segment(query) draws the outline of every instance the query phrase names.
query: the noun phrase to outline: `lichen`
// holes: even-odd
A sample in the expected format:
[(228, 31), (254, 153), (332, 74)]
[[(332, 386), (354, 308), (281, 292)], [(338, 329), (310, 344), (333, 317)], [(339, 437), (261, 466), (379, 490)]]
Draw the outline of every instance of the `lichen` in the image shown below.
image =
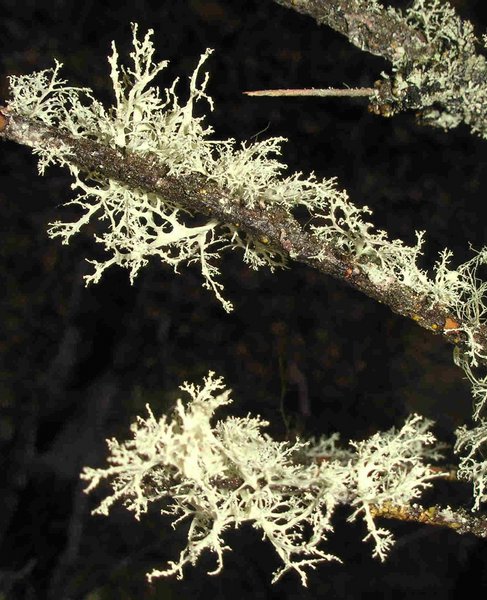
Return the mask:
[(476, 427), (469, 429), (464, 426), (459, 428), (456, 432), (457, 439), (455, 446), (455, 452), (461, 455), (458, 473), (459, 478), (471, 481), (473, 485), (474, 495), (474, 510), (479, 510), (481, 502), (487, 502), (487, 460), (485, 460), (485, 449), (487, 442), (487, 422), (483, 418)]
[(224, 552), (229, 549), (224, 540), (224, 532), (249, 521), (272, 544), (284, 565), (273, 575), (276, 582), (286, 571), (295, 571), (306, 586), (308, 569), (323, 561), (340, 560), (335, 555), (325, 552), (322, 547), (333, 527), (331, 519), (337, 506), (345, 503), (352, 507), (351, 519), (363, 516), (369, 532), (365, 539), (374, 542), (374, 555), (384, 560), (393, 544), (392, 533), (374, 523), (372, 506), (387, 503), (408, 505), (440, 474), (431, 468), (430, 461), (439, 458), (429, 422), (416, 415), (409, 418), (402, 428), (376, 434), (367, 440), (351, 443), (348, 449), (339, 448), (336, 436), (307, 442), (277, 442), (261, 430), (269, 424), (258, 417), (228, 418), (214, 422), (214, 411), (232, 401), (222, 379), (210, 372), (201, 386), (185, 383), (181, 388), (190, 400), (178, 400), (172, 416), (157, 419), (147, 405), (148, 418), (139, 418), (132, 426), (132, 439), (120, 443), (115, 439), (109, 440), (109, 466), (105, 468), (84, 468), (81, 478), (88, 482), (87, 493), (108, 480), (113, 491), (94, 512), (106, 516), (115, 501), (120, 501), (139, 519), (152, 503), (174, 519), (174, 526), (185, 518), (190, 520), (187, 543), (178, 558), (162, 570), (156, 569), (148, 574), (149, 579), (172, 575), (183, 576), (183, 567), (196, 562), (206, 548), (216, 555), (217, 565), (212, 575), (222, 570)]
[[(450, 268), (451, 251), (443, 250), (431, 274), (418, 267), (423, 245), (423, 232), (416, 232), (416, 242), (409, 246), (399, 240), (390, 240), (386, 232), (376, 230), (368, 220), (369, 208), (352, 205), (345, 190), (340, 190), (335, 179), (321, 179), (299, 173), (285, 174), (286, 166), (279, 160), (282, 138), (272, 138), (258, 142), (237, 144), (234, 139), (214, 140), (205, 116), (197, 114), (201, 104), (212, 110), (212, 101), (206, 92), (209, 75), (200, 72), (211, 51), (202, 56), (189, 80), (189, 98), (184, 104), (179, 101), (177, 80), (162, 91), (153, 85), (154, 78), (165, 69), (167, 62), (155, 62), (150, 30), (141, 40), (134, 24), (132, 66), (122, 67), (114, 44), (109, 61), (115, 103), (108, 109), (95, 99), (91, 90), (69, 86), (60, 77), (60, 65), (36, 74), (10, 78), (10, 111), (67, 133), (74, 138), (86, 138), (126, 152), (158, 158), (172, 177), (197, 173), (225, 189), (227, 202), (237, 202), (271, 216), (276, 208), (291, 215), (306, 208), (310, 217), (304, 230), (312, 233), (316, 242), (314, 254), (307, 258), (324, 259), (329, 251), (341, 255), (366, 275), (375, 287), (385, 292), (399, 284), (413, 290), (422, 306), (450, 314), (451, 325), (443, 333), (461, 333), (464, 346), (454, 356), (473, 385), (475, 418), (479, 418), (487, 396), (487, 380), (476, 371), (487, 358), (480, 332), (485, 325), (487, 285), (477, 277), (478, 268), (487, 261), (487, 249), (481, 250), (474, 258), (455, 269)], [(107, 268), (115, 264), (129, 269), (131, 281), (152, 256), (178, 270), (184, 264), (198, 263), (206, 285), (229, 311), (233, 306), (224, 296), (216, 260), (224, 249), (243, 250), (245, 260), (252, 268), (284, 266), (286, 257), (263, 238), (255, 239), (236, 225), (208, 219), (197, 226), (182, 208), (153, 193), (131, 188), (95, 172), (81, 173), (73, 161), (69, 144), (51, 146), (38, 139), (33, 141), (41, 172), (52, 162), (66, 166), (72, 173), (78, 195), (68, 203), (80, 209), (81, 215), (72, 222), (56, 221), (48, 233), (66, 243), (95, 218), (104, 229), (95, 233), (95, 240), (107, 250), (108, 259), (90, 262), (95, 266), (86, 282), (97, 282)], [(425, 52), (425, 59), (411, 65), (400, 51), (394, 67), (398, 93), (409, 94), (413, 86), (421, 100), (422, 112), (446, 128), (462, 120), (484, 136), (487, 104), (482, 76), (485, 66), (483, 57), (474, 56), (475, 40), (471, 26), (461, 21), (450, 7), (435, 0), (416, 0), (403, 18), (442, 53), (434, 57)], [(462, 87), (465, 77), (471, 82)]]
[[(390, 240), (384, 231), (377, 231), (367, 218), (371, 211), (366, 207), (355, 206), (334, 179), (318, 179), (312, 174), (306, 177), (299, 173), (285, 175), (286, 166), (279, 159), (283, 138), (273, 138), (253, 143), (211, 139), (213, 131), (205, 116), (196, 114), (198, 106), (203, 103), (211, 110), (214, 104), (206, 92), (209, 75), (200, 72), (210, 53), (206, 51), (189, 80), (189, 98), (181, 104), (176, 91), (178, 80), (162, 91), (153, 85), (154, 78), (166, 68), (167, 61), (155, 62), (150, 30), (141, 40), (134, 24), (131, 67), (122, 67), (114, 44), (109, 59), (110, 75), (115, 98), (114, 105), (108, 109), (95, 99), (91, 90), (69, 86), (60, 77), (60, 65), (37, 74), (10, 78), (10, 110), (68, 133), (75, 138), (88, 138), (125, 151), (156, 157), (172, 176), (197, 173), (220, 185), (234, 201), (272, 213), (276, 207), (293, 215), (295, 210), (305, 208), (310, 214), (308, 229), (317, 236), (314, 258), (321, 259), (332, 249), (356, 263), (376, 286), (386, 289), (392, 282), (409, 286), (433, 305), (458, 306), (461, 272), (447, 268), (451, 255), (447, 250), (441, 255), (432, 278), (417, 265), (423, 246), (423, 232), (416, 232), (416, 243), (409, 246), (398, 240)], [(223, 287), (219, 280), (218, 257), (224, 249), (243, 249), (245, 262), (254, 268), (269, 266), (273, 269), (285, 265), (285, 256), (272, 246), (241, 231), (237, 225), (221, 223), (210, 219), (196, 227), (185, 212), (159, 195), (132, 188), (94, 173), (82, 173), (71, 163), (70, 147), (40, 143), (34, 148), (39, 155), (41, 172), (52, 161), (68, 166), (75, 179), (72, 187), (80, 193), (69, 204), (80, 208), (81, 216), (73, 222), (56, 221), (48, 232), (66, 243), (90, 222), (97, 219), (105, 230), (94, 236), (109, 254), (105, 260), (91, 261), (95, 271), (86, 277), (87, 282), (97, 282), (107, 268), (115, 264), (127, 268), (132, 282), (140, 270), (153, 255), (178, 271), (182, 264), (199, 263), (206, 287), (212, 290), (228, 311), (233, 305), (223, 297)]]
[(415, 110), (422, 122), (447, 130), (456, 127), (462, 123), (467, 124), (474, 133), (487, 138), (487, 62), (485, 56), (479, 53), (479, 49), (486, 46), (486, 37), (482, 38), (483, 42), (476, 36), (472, 24), (459, 16), (450, 4), (441, 0), (414, 0), (411, 6), (403, 12), (396, 11), (406, 25), (413, 28), (424, 41), (425, 50), (423, 54), (418, 54), (413, 62), (409, 57), (407, 52), (397, 54), (393, 63), (393, 71), (390, 76), (393, 95), (390, 108), (390, 115), (405, 109)]

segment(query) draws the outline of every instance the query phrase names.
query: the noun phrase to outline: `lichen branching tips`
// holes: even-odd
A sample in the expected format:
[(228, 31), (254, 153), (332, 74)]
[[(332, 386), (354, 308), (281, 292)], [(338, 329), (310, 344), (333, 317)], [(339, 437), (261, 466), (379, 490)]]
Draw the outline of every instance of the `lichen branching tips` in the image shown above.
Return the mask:
[[(221, 378), (210, 372), (201, 385), (185, 383), (181, 388), (187, 398), (178, 400), (173, 415), (156, 418), (148, 406), (146, 418), (139, 417), (132, 427), (132, 439), (124, 442), (109, 440), (109, 465), (105, 468), (85, 468), (81, 477), (88, 482), (87, 492), (107, 480), (113, 491), (94, 512), (106, 515), (115, 501), (122, 501), (138, 520), (152, 502), (177, 523), (185, 518), (190, 520), (187, 543), (178, 560), (170, 562), (167, 568), (149, 573), (149, 578), (172, 575), (183, 576), (183, 567), (194, 563), (206, 548), (216, 555), (217, 565), (212, 574), (218, 573), (223, 566), (223, 553), (229, 549), (224, 540), (225, 531), (249, 521), (272, 544), (283, 564), (274, 575), (274, 582), (288, 571), (295, 571), (306, 586), (308, 570), (323, 561), (340, 559), (321, 548), (334, 527), (331, 520), (337, 505), (348, 504), (352, 509), (351, 518), (363, 517), (369, 532), (365, 539), (374, 542), (374, 555), (384, 560), (394, 542), (392, 533), (374, 523), (373, 508), (387, 503), (404, 506), (409, 504), (440, 475), (430, 464), (441, 457), (430, 429), (432, 423), (416, 415), (409, 418), (402, 428), (376, 434), (367, 440), (351, 444), (348, 448), (339, 447), (337, 436), (305, 442), (276, 442), (263, 431), (268, 424), (259, 417), (231, 418), (215, 421), (215, 410), (232, 402)], [(169, 498), (169, 506), (162, 502)]]
[[(411, 232), (411, 246), (372, 226), (368, 207), (354, 205), (335, 180), (286, 172), (286, 165), (280, 161), (282, 137), (250, 143), (214, 139), (204, 111), (212, 111), (213, 103), (207, 92), (209, 76), (202, 70), (211, 53), (208, 49), (201, 57), (187, 84), (188, 100), (180, 101), (178, 79), (161, 91), (153, 82), (167, 67), (167, 61), (156, 61), (151, 31), (141, 37), (135, 24), (129, 66), (123, 65), (114, 44), (108, 61), (114, 97), (113, 107), (105, 108), (89, 89), (70, 86), (60, 76), (61, 65), (32, 75), (11, 77), (8, 112), (62, 133), (64, 142), (50, 143), (47, 134), (31, 141), (42, 172), (52, 161), (70, 169), (76, 196), (67, 203), (79, 212), (74, 220), (53, 222), (48, 233), (65, 243), (96, 220), (94, 239), (104, 249), (103, 259), (90, 260), (93, 270), (86, 283), (99, 281), (106, 269), (116, 264), (128, 270), (132, 281), (153, 256), (176, 271), (189, 264), (199, 264), (205, 288), (211, 289), (226, 310), (232, 310), (219, 279), (218, 261), (223, 250), (239, 250), (250, 267), (283, 267), (293, 252), (274, 248), (267, 238), (242, 229), (237, 220), (221, 218), (235, 205), (258, 212), (261, 221), (278, 213), (293, 222), (296, 231), (312, 237), (314, 246), (305, 259), (323, 261), (330, 250), (348, 259), (383, 298), (407, 287), (423, 308), (450, 315), (442, 333), (461, 335), (462, 347), (455, 350), (455, 359), (472, 384), (478, 430), (459, 429), (457, 450), (467, 453), (461, 461), (461, 474), (473, 480), (477, 506), (486, 498), (486, 468), (480, 452), (486, 438), (481, 413), (487, 397), (487, 377), (480, 372), (486, 361), (485, 325), (487, 284), (480, 279), (479, 270), (487, 260), (485, 247), (463, 265), (452, 268), (453, 254), (445, 248), (430, 273), (418, 266), (424, 243), (424, 232)], [(413, 415), (402, 428), (352, 445), (350, 450), (332, 453), (331, 460), (296, 464), (296, 455), (316, 452), (310, 444), (285, 445), (275, 442), (262, 432), (265, 422), (252, 417), (209, 423), (215, 409), (230, 401), (222, 381), (211, 373), (201, 386), (184, 385), (190, 404), (178, 403), (174, 419), (140, 418), (133, 428), (134, 439), (125, 443), (110, 440), (110, 468), (84, 470), (90, 489), (109, 478), (114, 492), (98, 509), (103, 513), (119, 498), (138, 518), (150, 502), (166, 497), (173, 499), (168, 515), (192, 519), (187, 548), (167, 570), (152, 574), (182, 573), (182, 566), (194, 562), (206, 547), (217, 553), (219, 571), (224, 550), (223, 534), (227, 528), (249, 520), (273, 544), (284, 565), (275, 577), (292, 568), (306, 581), (305, 568), (332, 557), (320, 548), (332, 526), (330, 519), (337, 504), (348, 503), (365, 521), (378, 558), (384, 559), (393, 541), (389, 532), (375, 527), (374, 506), (388, 502), (411, 503), (436, 475), (429, 467), (433, 439), (427, 422)], [(476, 132), (486, 137), (485, 59), (474, 54), (475, 40), (470, 26), (459, 20), (452, 8), (436, 0), (416, 0), (406, 13), (393, 12), (441, 52), (439, 57), (427, 54), (411, 66), (399, 51), (392, 68), (399, 92), (409, 93), (415, 85), (421, 98), (421, 113), (445, 129), (464, 121)], [(87, 140), (127, 156), (149, 156), (163, 166), (168, 178), (196, 178), (221, 190), (218, 217), (202, 216), (197, 225), (185, 207), (153, 189), (137, 188), (98, 172), (83, 172), (72, 153), (72, 140)], [(305, 226), (293, 218), (304, 209), (310, 214)], [(375, 15), (383, 9), (375, 0), (369, 4)], [(459, 87), (466, 74), (471, 87)]]

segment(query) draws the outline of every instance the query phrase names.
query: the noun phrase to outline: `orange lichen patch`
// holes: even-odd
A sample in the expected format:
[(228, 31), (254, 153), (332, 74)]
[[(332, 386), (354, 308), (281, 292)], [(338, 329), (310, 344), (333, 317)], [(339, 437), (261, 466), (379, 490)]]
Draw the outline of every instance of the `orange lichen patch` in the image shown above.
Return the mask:
[(421, 315), (417, 314), (412, 314), (410, 318), (421, 326), (431, 330), (432, 331), (437, 331), (441, 329), (443, 330), (444, 328), (443, 326), (437, 323), (432, 323)]
[(445, 322), (443, 328), (444, 331), (457, 330), (460, 328), (460, 324), (456, 321), (450, 317), (446, 317)]
[(9, 120), (7, 115), (6, 112), (4, 112), (3, 108), (0, 108), (0, 132), (6, 129), (6, 128), (8, 124), (8, 120)]

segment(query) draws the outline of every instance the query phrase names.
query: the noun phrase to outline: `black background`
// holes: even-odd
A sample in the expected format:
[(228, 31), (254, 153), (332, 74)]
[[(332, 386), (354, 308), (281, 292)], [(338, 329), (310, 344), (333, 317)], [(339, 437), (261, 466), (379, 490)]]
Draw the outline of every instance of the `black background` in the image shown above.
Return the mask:
[[(307, 590), (293, 573), (272, 587), (270, 573), (280, 565), (272, 548), (249, 526), (229, 534), (224, 571), (214, 578), (205, 574), (215, 566), (209, 553), (179, 581), (172, 579), (147, 584), (144, 573), (176, 557), (184, 542), (184, 525), (175, 532), (154, 511), (137, 522), (122, 507), (114, 507), (109, 518), (89, 516), (104, 491), (86, 497), (78, 478), (83, 465), (104, 464), (106, 437), (127, 437), (130, 423), (149, 402), (157, 415), (173, 403), (183, 380), (198, 382), (211, 369), (224, 376), (234, 395), (233, 414), (258, 413), (271, 422), (269, 431), (279, 439), (297, 432), (314, 435), (339, 431), (346, 442), (401, 423), (413, 411), (435, 420), (438, 437), (451, 444), (455, 428), (469, 419), (472, 399), (462, 373), (452, 365), (451, 348), (436, 337), (335, 281), (296, 264), (277, 274), (249, 271), (237, 255), (225, 257), (221, 266), (227, 295), (236, 306), (229, 316), (202, 286), (198, 268), (181, 269), (179, 276), (153, 260), (131, 286), (126, 272), (113, 267), (98, 285), (85, 288), (82, 277), (91, 269), (84, 258), (100, 257), (91, 240), (95, 225), (66, 247), (46, 236), (47, 225), (68, 212), (59, 206), (70, 197), (70, 179), (64, 171), (52, 167), (44, 178), (37, 177), (36, 162), (27, 149), (5, 141), (0, 147), (0, 309), (0, 461), (0, 598), (75, 600), (163, 598), (335, 598), (454, 598), (463, 596), (466, 582), (486, 593), (487, 544), (469, 536), (408, 524), (389, 524), (399, 539), (386, 564), (372, 559), (370, 544), (359, 543), (366, 532), (362, 524), (346, 524), (347, 511), (339, 512), (327, 548), (343, 557), (344, 564), (326, 563), (310, 573)], [(486, 242), (484, 221), (486, 144), (461, 127), (449, 133), (417, 126), (411, 114), (387, 120), (369, 114), (362, 100), (251, 98), (242, 95), (243, 90), (284, 87), (370, 86), (389, 65), (379, 58), (361, 53), (336, 33), (267, 0), (204, 0), (116, 2), (54, 0), (50, 3), (0, 1), (0, 98), (8, 99), (7, 76), (51, 67), (55, 58), (63, 62), (66, 80), (91, 87), (107, 103), (111, 101), (106, 58), (113, 39), (124, 57), (130, 49), (130, 21), (139, 23), (141, 33), (153, 27), (158, 58), (172, 61), (160, 83), (167, 86), (179, 75), (181, 96), (201, 53), (208, 47), (216, 49), (207, 65), (216, 110), (207, 117), (219, 138), (246, 139), (285, 135), (284, 158), (290, 169), (336, 177), (355, 203), (372, 207), (374, 223), (411, 244), (416, 230), (427, 230), (424, 267), (430, 267), (443, 247), (454, 249), (456, 263), (470, 257), (469, 243), (478, 249)], [(469, 505), (468, 487), (443, 485), (425, 501)], [(482, 1), (455, 1), (462, 15), (472, 19), (480, 34), (486, 27), (479, 14)], [(299, 374), (307, 389), (299, 388), (295, 373)], [(292, 428), (287, 432), (282, 409)]]

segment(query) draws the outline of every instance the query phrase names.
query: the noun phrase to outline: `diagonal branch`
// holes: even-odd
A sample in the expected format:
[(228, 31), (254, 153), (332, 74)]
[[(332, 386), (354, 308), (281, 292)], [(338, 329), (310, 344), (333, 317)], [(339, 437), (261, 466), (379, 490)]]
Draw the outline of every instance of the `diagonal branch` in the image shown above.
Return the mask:
[[(323, 244), (286, 211), (274, 207), (270, 210), (260, 207), (258, 202), (252, 209), (242, 204), (226, 190), (202, 175), (168, 176), (168, 169), (153, 156), (125, 152), (86, 138), (76, 138), (67, 133), (4, 110), (0, 112), (4, 120), (0, 138), (13, 141), (31, 147), (69, 148), (71, 162), (85, 172), (113, 179), (127, 186), (154, 193), (193, 214), (202, 214), (218, 221), (223, 225), (231, 225), (235, 227), (286, 256), (342, 281), (351, 287), (377, 301), (388, 306), (393, 312), (412, 319), (421, 326), (437, 334), (442, 334), (446, 340), (461, 347), (466, 342), (462, 333), (457, 331), (462, 325), (446, 308), (438, 304), (431, 305), (431, 301), (412, 288), (392, 279), (387, 284), (372, 282), (351, 255), (343, 255), (330, 245), (323, 250)], [(487, 353), (487, 328), (481, 326), (476, 335), (476, 341)], [(320, 258), (316, 258), (319, 250)]]
[(351, 43), (360, 49), (384, 58), (393, 63), (398, 55), (406, 55), (409, 61), (416, 61), (426, 54), (433, 54), (435, 50), (421, 33), (409, 26), (399, 14), (381, 7), (373, 0), (273, 0), (278, 4), (311, 17), (319, 24), (328, 26), (348, 38)]

